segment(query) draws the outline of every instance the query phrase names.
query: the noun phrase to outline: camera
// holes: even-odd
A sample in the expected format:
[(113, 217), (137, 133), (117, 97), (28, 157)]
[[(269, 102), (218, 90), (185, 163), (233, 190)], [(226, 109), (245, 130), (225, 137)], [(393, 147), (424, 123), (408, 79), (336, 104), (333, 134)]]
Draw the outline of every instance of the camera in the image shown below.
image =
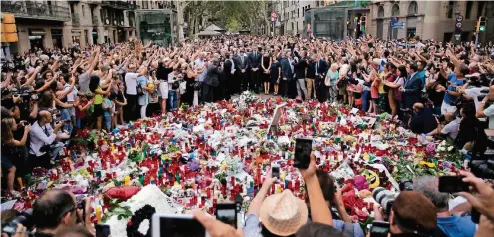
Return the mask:
[(469, 164), (469, 168), (470, 168), (472, 173), (477, 177), (485, 179), (494, 179), (494, 160), (471, 160)]
[(16, 232), (17, 228), (17, 224), (21, 224), (27, 228), (27, 229), (31, 229), (33, 225), (32, 220), (29, 219), (32, 215), (33, 210), (32, 209), (28, 209), (20, 213), (11, 220), (7, 222), (3, 223), (2, 221), (2, 233), (4, 233), (10, 236), (14, 234)]
[(12, 92), (14, 97), (21, 97), (23, 101), (27, 101), (32, 100), (36, 101), (39, 98), (37, 93), (31, 88), (22, 88), (18, 90), (17, 89), (13, 89)]
[(392, 205), (396, 197), (394, 193), (381, 187), (377, 187), (373, 192), (372, 195), (376, 202), (380, 204), (383, 208), (386, 214), (389, 215)]
[(401, 179), (399, 182), (399, 187), (400, 191), (413, 191), (413, 181), (409, 179)]

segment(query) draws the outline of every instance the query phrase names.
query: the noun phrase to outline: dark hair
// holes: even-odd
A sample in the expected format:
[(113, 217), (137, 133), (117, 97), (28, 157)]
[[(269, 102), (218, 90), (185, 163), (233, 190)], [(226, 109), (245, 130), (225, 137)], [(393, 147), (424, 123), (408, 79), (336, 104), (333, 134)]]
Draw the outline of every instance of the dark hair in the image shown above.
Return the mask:
[(48, 91), (43, 91), (39, 97), (39, 99), (38, 104), (40, 108), (42, 107), (49, 108), (53, 106), (54, 96), (52, 92)]
[(417, 64), (413, 63), (410, 63), (409, 65), (410, 69), (414, 71), (415, 72), (419, 71), (418, 70)]
[(388, 58), (390, 54), (391, 53), (387, 50), (384, 51), (384, 55), (387, 59)]
[(329, 203), (334, 203), (334, 195), (336, 191), (336, 188), (334, 182), (334, 178), (326, 172), (322, 170), (317, 170), (316, 173), (323, 195), (323, 196), (325, 200), (331, 202)]
[(465, 64), (461, 64), (459, 70), (463, 77), (464, 76), (466, 75), (469, 74), (470, 71), (467, 65)]
[(58, 227), (64, 215), (76, 208), (75, 202), (73, 197), (67, 191), (63, 190), (51, 190), (41, 195), (35, 202), (33, 206), (33, 217), (34, 223), (37, 229), (53, 229)]
[[(282, 237), (277, 235), (276, 235), (272, 233), (263, 225), (262, 227), (261, 234), (264, 237)], [(295, 235), (290, 235), (287, 237), (295, 237)]]
[(399, 65), (397, 69), (398, 69), (399, 72), (400, 70), (400, 77), (405, 77), (406, 79), (408, 75), (407, 74), (406, 67), (403, 65)]
[(342, 231), (338, 230), (333, 227), (329, 225), (313, 222), (312, 222), (302, 226), (296, 233), (295, 237), (346, 237), (346, 236)]
[(93, 237), (93, 236), (84, 226), (78, 225), (77, 226), (67, 227), (65, 227), (57, 231), (57, 233), (53, 236), (56, 237)]
[(100, 82), (100, 78), (97, 76), (91, 76), (89, 86), (90, 91), (93, 93), (95, 93), (95, 91), (99, 86)]

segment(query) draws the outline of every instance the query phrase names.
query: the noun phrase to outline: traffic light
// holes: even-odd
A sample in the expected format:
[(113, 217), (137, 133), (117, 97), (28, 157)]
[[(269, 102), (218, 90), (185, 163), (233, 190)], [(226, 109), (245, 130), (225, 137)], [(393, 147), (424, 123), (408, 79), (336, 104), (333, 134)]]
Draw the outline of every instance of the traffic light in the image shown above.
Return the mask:
[(476, 32), (485, 32), (486, 26), (486, 17), (482, 16), (480, 17), (479, 17), (476, 28)]
[(1, 20), (2, 20), (1, 37), (1, 41), (2, 43), (6, 43), (17, 42), (18, 40), (17, 30), (16, 28), (14, 15), (12, 14), (3, 14)]
[(361, 30), (361, 31), (365, 31), (366, 20), (366, 16), (361, 16), (360, 19), (359, 23)]

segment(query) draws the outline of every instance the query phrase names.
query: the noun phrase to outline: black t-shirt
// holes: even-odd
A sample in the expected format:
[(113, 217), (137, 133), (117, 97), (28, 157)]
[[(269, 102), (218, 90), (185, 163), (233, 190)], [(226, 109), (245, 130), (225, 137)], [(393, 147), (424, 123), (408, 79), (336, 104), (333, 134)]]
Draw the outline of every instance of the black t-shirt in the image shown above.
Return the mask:
[(51, 234), (45, 233), (36, 232), (31, 235), (34, 237), (52, 237), (55, 235)]

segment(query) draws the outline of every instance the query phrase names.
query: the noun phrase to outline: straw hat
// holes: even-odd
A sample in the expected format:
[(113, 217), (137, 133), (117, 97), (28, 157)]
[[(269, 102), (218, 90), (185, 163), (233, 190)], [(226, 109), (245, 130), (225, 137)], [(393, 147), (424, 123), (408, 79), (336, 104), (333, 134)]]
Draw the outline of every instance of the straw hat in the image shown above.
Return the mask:
[(266, 198), (262, 204), (260, 211), (260, 218), (263, 225), (273, 234), (281, 236), (286, 236), (294, 234), (301, 226), (307, 223), (308, 215), (308, 209), (304, 201), (294, 196), (290, 190), (286, 189), (280, 194), (274, 194)]

